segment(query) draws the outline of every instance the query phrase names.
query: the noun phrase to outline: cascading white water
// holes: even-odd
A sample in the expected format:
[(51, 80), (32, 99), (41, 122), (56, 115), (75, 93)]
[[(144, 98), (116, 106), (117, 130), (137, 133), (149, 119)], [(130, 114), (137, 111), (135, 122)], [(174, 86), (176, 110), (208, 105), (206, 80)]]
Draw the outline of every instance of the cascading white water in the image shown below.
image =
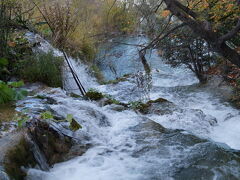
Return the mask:
[[(226, 144), (230, 147), (236, 149), (240, 149), (239, 135), (240, 133), (240, 115), (239, 111), (233, 108), (227, 103), (221, 102), (221, 98), (211, 93), (210, 89), (198, 87), (196, 78), (189, 71), (182, 67), (176, 68), (172, 68), (164, 63), (155, 53), (151, 57), (154, 61), (154, 68), (159, 70), (153, 70), (153, 87), (150, 93), (151, 99), (155, 99), (160, 97), (165, 98), (174, 103), (174, 106), (170, 112), (165, 112), (161, 115), (153, 113), (146, 115), (141, 115), (131, 110), (123, 110), (119, 112), (114, 105), (110, 105), (101, 107), (96, 103), (72, 98), (65, 95), (63, 91), (58, 89), (46, 90), (43, 94), (56, 100), (57, 104), (49, 106), (52, 110), (61, 116), (65, 116), (72, 113), (74, 117), (84, 128), (76, 132), (74, 136), (80, 139), (84, 136), (89, 136), (88, 140), (93, 146), (83, 155), (66, 162), (57, 164), (48, 172), (44, 172), (36, 169), (29, 169), (28, 174), (28, 180), (36, 180), (40, 179), (49, 180), (134, 180), (162, 179), (164, 180), (173, 179), (240, 179), (239, 159), (235, 154), (219, 144), (212, 143), (199, 137)], [(136, 85), (131, 78), (127, 81), (116, 84), (108, 85), (98, 85), (87, 73), (83, 65), (75, 63), (74, 66), (77, 71), (80, 71), (79, 76), (85, 86), (89, 87), (93, 87), (103, 92), (111, 95), (117, 99), (126, 102), (133, 101), (139, 99), (136, 89)], [(44, 42), (40, 48), (45, 51), (49, 51), (52, 47), (48, 43)], [(125, 60), (129, 60), (132, 58), (128, 56)], [(59, 55), (58, 50), (53, 51)], [(132, 52), (132, 48), (128, 49)]]
[[(240, 131), (240, 111), (235, 109), (227, 102), (222, 102), (221, 94), (216, 97), (216, 92), (218, 92), (218, 87), (204, 87), (198, 86), (198, 81), (192, 72), (184, 67), (173, 68), (163, 62), (163, 60), (157, 55), (157, 51), (154, 50), (147, 56), (150, 64), (153, 70), (153, 87), (150, 93), (151, 99), (156, 99), (160, 97), (163, 97), (176, 104), (180, 109), (179, 111), (175, 111), (171, 114), (162, 116), (154, 115), (149, 115), (152, 119), (168, 128), (179, 129), (184, 129), (206, 138), (206, 137), (216, 141), (225, 143), (232, 148), (240, 150), (240, 143), (239, 139)], [(136, 72), (138, 67), (133, 64), (136, 63), (140, 63), (139, 59), (136, 56), (138, 52), (136, 46), (128, 46), (119, 44), (121, 45), (115, 46), (109, 50), (108, 54), (120, 52), (124, 46), (125, 53), (120, 57), (113, 57), (113, 55), (106, 59), (108, 65), (112, 60), (119, 71), (120, 75), (123, 67), (124, 67), (125, 71), (131, 71)], [(130, 100), (138, 100), (131, 91), (134, 89), (134, 84), (127, 83), (122, 83), (118, 86), (113, 86), (111, 90), (108, 88), (102, 87), (102, 91), (111, 94), (120, 100), (127, 102)], [(146, 43), (147, 41), (145, 37), (140, 37), (136, 38), (127, 38), (123, 43), (130, 44)], [(107, 67), (106, 62), (103, 61), (102, 64), (104, 71)], [(124, 61), (130, 61), (129, 70)], [(110, 77), (108, 69), (105, 74), (106, 78)], [(133, 71), (133, 67), (137, 68)]]

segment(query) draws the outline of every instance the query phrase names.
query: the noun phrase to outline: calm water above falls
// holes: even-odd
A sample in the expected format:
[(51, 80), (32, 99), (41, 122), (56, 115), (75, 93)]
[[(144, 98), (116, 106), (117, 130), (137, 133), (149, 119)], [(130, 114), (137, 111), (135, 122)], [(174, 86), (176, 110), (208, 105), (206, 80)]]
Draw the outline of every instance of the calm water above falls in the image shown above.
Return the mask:
[[(117, 111), (114, 105), (102, 107), (95, 103), (71, 98), (67, 96), (60, 90), (54, 90), (54, 92), (43, 92), (47, 96), (54, 98), (59, 104), (49, 106), (60, 115), (73, 114), (75, 119), (83, 126), (83, 129), (76, 132), (75, 136), (79, 138), (86, 136), (90, 137), (86, 140), (93, 145), (83, 156), (75, 158), (69, 161), (55, 165), (49, 172), (45, 172), (31, 168), (28, 173), (28, 179), (61, 180), (141, 180), (155, 179), (164, 180), (173, 179), (180, 180), (217, 179), (221, 180), (230, 179), (240, 179), (240, 153), (236, 150), (240, 149), (240, 115), (239, 111), (233, 108), (227, 103), (222, 101), (221, 95), (215, 93), (209, 88), (199, 87), (196, 80), (189, 71), (182, 67), (178, 68), (172, 68), (165, 64), (156, 54), (156, 52), (152, 52), (149, 57), (153, 70), (152, 80), (153, 86), (150, 92), (150, 98), (155, 99), (160, 97), (165, 98), (174, 103), (172, 106), (160, 107), (167, 110), (160, 115), (156, 113), (145, 115), (141, 115), (131, 110)], [(124, 52), (122, 52), (122, 44), (107, 51), (108, 54), (119, 54), (113, 58), (107, 57), (100, 65), (105, 75), (108, 79), (112, 79), (116, 76), (138, 71), (143, 70), (136, 57), (136, 47), (128, 46), (124, 46)], [(134, 78), (129, 78), (129, 81), (121, 82), (114, 85), (98, 85), (92, 81), (88, 81), (88, 87), (93, 87), (103, 92), (110, 94), (120, 101), (130, 101), (139, 100), (140, 92), (136, 85)], [(83, 68), (78, 69), (83, 79), (91, 79)], [(134, 44), (139, 43), (139, 38), (127, 39), (127, 41)], [(108, 65), (115, 64), (114, 70), (108, 70)], [(123, 61), (128, 63), (118, 63)]]

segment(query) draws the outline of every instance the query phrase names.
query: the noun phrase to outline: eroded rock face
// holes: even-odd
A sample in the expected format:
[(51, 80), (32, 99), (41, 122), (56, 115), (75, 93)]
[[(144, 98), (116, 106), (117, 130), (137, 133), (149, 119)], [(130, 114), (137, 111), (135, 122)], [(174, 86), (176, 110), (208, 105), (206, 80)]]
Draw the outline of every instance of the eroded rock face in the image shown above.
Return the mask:
[(151, 100), (146, 103), (141, 103), (137, 105), (134, 109), (139, 111), (140, 113), (145, 114), (155, 114), (160, 115), (167, 114), (173, 112), (175, 105), (167, 100), (162, 98), (159, 98), (155, 100)]
[(2, 146), (0, 148), (0, 161), (0, 179), (6, 180), (10, 179), (22, 179), (26, 176), (26, 172), (28, 168), (33, 168), (40, 169), (45, 171), (49, 169), (49, 167), (56, 163), (68, 160), (77, 156), (79, 156), (86, 152), (90, 145), (82, 145), (79, 141), (77, 142), (70, 136), (65, 132), (60, 129), (57, 124), (50, 121), (35, 119), (27, 123), (27, 128), (18, 132), (9, 135), (1, 139), (0, 140)]
[(28, 129), (33, 141), (38, 145), (40, 149), (44, 154), (46, 158), (49, 165), (52, 165), (59, 162), (63, 161), (63, 156), (68, 153), (72, 146), (72, 141), (71, 137), (64, 135), (59, 131), (58, 131), (45, 121), (36, 120), (36, 121), (30, 123)]
[[(148, 157), (150, 162), (148, 167), (145, 170), (146, 174), (149, 174), (147, 179), (155, 179), (194, 180), (198, 180), (202, 179), (206, 180), (219, 179), (228, 179), (235, 180), (239, 179), (239, 169), (240, 159), (239, 152), (236, 152), (230, 149), (225, 149), (219, 144), (200, 138), (181, 130), (166, 129), (159, 124), (147, 119), (142, 123), (130, 129), (136, 132), (134, 136), (139, 146), (133, 151), (133, 156), (140, 159)], [(165, 162), (166, 158), (170, 160)], [(165, 167), (168, 167), (165, 172)], [(165, 178), (169, 176), (172, 178)], [(158, 157), (155, 160), (154, 157)], [(154, 143), (150, 142), (154, 141)]]
[(0, 167), (0, 179), (3, 180), (10, 180), (6, 172), (5, 172), (3, 167), (1, 165)]

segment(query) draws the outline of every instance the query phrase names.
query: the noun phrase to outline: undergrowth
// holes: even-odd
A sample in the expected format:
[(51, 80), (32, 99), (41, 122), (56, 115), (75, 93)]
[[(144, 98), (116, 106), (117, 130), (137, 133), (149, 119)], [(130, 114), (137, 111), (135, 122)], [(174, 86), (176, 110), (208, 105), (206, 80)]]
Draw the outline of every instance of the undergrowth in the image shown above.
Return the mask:
[(63, 87), (62, 76), (62, 71), (63, 59), (60, 57), (56, 57), (53, 55), (53, 51), (48, 53), (41, 53), (35, 56), (36, 57), (31, 57), (28, 59), (21, 61), (20, 66), (23, 68), (21, 68), (19, 73), (22, 78), (30, 82), (41, 82), (51, 87)]

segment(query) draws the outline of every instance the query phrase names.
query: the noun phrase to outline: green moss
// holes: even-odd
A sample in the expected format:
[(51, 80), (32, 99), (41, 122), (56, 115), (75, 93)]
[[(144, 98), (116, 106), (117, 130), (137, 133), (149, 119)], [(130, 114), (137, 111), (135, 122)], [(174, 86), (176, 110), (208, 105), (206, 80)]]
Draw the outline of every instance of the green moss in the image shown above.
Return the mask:
[(128, 79), (130, 75), (128, 74), (127, 74), (123, 76), (115, 79), (113, 80), (106, 81), (101, 84), (116, 84), (120, 82), (127, 81), (127, 77)]
[(151, 100), (147, 102), (147, 104), (160, 103), (169, 102), (169, 101), (163, 98), (159, 98), (155, 100)]
[(22, 138), (19, 143), (18, 145), (17, 145), (7, 153), (5, 163), (4, 161), (4, 166), (7, 173), (10, 177), (11, 179), (18, 180), (23, 180), (26, 175), (26, 174), (23, 170), (22, 172), (22, 167), (33, 167), (37, 164), (36, 163), (33, 155), (31, 151), (30, 153), (30, 148), (31, 148), (28, 142), (23, 138)]
[(35, 96), (35, 98), (39, 99), (43, 99), (41, 100), (46, 99), (46, 97), (42, 95), (39, 95)]
[(79, 95), (74, 93), (70, 93), (69, 96), (75, 98), (81, 98), (83, 97)]
[(85, 97), (91, 100), (98, 101), (96, 100), (100, 100), (105, 97), (104, 96), (104, 95), (96, 90), (95, 89), (91, 89), (86, 93)]
[(152, 104), (158, 103), (162, 103), (169, 102), (168, 100), (161, 98), (159, 98), (155, 100), (151, 100), (146, 103), (140, 102), (142, 101), (131, 102), (129, 103), (129, 107), (140, 112), (144, 114), (147, 114), (148, 113), (150, 108), (151, 108)]
[(106, 97), (105, 105), (111, 105), (112, 104), (121, 105), (125, 107), (129, 106), (128, 105), (128, 104), (123, 103), (113, 98), (112, 96), (108, 95), (104, 95), (105, 99)]
[(137, 110), (142, 113), (147, 113), (149, 108), (151, 105), (147, 103), (146, 104), (139, 101), (134, 101), (136, 102), (130, 102), (129, 104), (130, 108), (135, 109), (133, 110)]

